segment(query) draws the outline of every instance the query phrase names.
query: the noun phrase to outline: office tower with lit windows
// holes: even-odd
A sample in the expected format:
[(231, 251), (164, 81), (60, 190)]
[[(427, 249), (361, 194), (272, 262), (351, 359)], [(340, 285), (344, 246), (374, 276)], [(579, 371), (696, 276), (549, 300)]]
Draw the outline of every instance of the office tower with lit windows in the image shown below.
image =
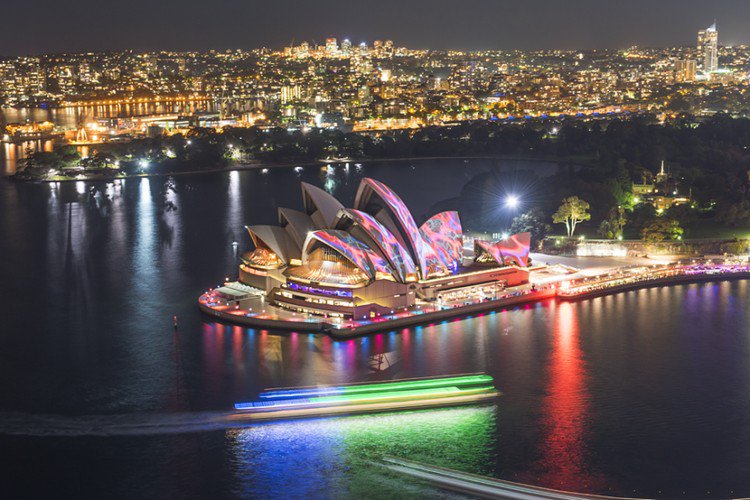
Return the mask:
[(698, 36), (698, 49), (701, 53), (703, 64), (703, 71), (709, 73), (718, 70), (718, 32), (716, 28), (716, 22), (704, 30), (699, 31)]
[(352, 45), (350, 40), (345, 38), (342, 42), (341, 46), (341, 50), (342, 54), (347, 55), (349, 55), (351, 51)]
[(338, 48), (337, 39), (335, 38), (327, 38), (326, 41), (325, 45), (325, 49), (326, 55), (331, 56), (336, 55), (338, 52)]
[(675, 82), (690, 82), (695, 81), (697, 62), (693, 59), (688, 59), (684, 60), (679, 60), (675, 61), (674, 71), (675, 75)]

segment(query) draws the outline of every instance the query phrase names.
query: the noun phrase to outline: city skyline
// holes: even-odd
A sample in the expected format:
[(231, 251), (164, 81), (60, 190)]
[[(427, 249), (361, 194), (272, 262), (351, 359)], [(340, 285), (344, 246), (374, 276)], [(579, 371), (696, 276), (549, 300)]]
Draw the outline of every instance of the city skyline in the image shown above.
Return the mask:
[(178, 5), (168, 2), (153, 5), (137, 0), (125, 6), (114, 5), (104, 9), (88, 0), (60, 6), (49, 0), (40, 0), (29, 5), (15, 4), (7, 8), (8, 18), (18, 20), (4, 28), (0, 36), (1, 56), (131, 49), (138, 51), (278, 48), (303, 39), (323, 43), (326, 37), (349, 38), (353, 43), (370, 42), (377, 38), (399, 40), (401, 45), (416, 48), (467, 50), (509, 50), (622, 48), (634, 45), (659, 47), (694, 45), (694, 33), (717, 20), (722, 34), (721, 44), (732, 45), (750, 42), (744, 27), (750, 22), (750, 4), (737, 0), (711, 2), (666, 0), (654, 3), (637, 0), (622, 4), (604, 4), (587, 0), (565, 5), (544, 0), (532, 4), (510, 1), (492, 2), (473, 0), (458, 7), (448, 2), (427, 2), (416, 0), (407, 4), (385, 0), (372, 12), (335, 0), (325, 0), (314, 5), (288, 5), (287, 1), (264, 6), (253, 2), (238, 6), (220, 2), (212, 7), (212, 15), (202, 15), (200, 5), (189, 0)]

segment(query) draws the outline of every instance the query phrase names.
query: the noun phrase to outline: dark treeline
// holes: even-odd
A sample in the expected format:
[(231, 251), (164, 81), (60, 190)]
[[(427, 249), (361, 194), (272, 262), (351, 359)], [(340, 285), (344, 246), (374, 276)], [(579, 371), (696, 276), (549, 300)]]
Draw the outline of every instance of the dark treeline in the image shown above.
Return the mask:
[(464, 188), (464, 198), (469, 201), (460, 207), (477, 229), (486, 230), (498, 227), (498, 195), (521, 188), (525, 207), (541, 209), (544, 217), (550, 216), (565, 196), (579, 196), (591, 204), (592, 220), (580, 228), (589, 235), (595, 237), (598, 226), (619, 206), (627, 210), (626, 236), (638, 237), (643, 226), (658, 215), (650, 204), (634, 204), (632, 183), (652, 182), (663, 161), (680, 194), (691, 198), (691, 203), (673, 207), (661, 215), (678, 220), (684, 226), (689, 227), (710, 222), (734, 227), (750, 225), (750, 203), (748, 175), (750, 166), (750, 120), (717, 115), (700, 123), (686, 117), (663, 124), (648, 116), (622, 120), (600, 121), (569, 120), (556, 127), (537, 124), (511, 124), (495, 122), (471, 122), (449, 127), (433, 127), (412, 131), (396, 131), (376, 135), (324, 130), (289, 132), (280, 129), (268, 132), (252, 129), (225, 129), (223, 134), (199, 130), (193, 131), (193, 144), (213, 143), (220, 148), (213, 156), (227, 159), (231, 148), (236, 158), (275, 162), (303, 161), (330, 158), (348, 158), (352, 159), (489, 156), (517, 156), (553, 159), (566, 165), (551, 179), (539, 179), (533, 173), (489, 174), (475, 179)]
[[(639, 223), (654, 217), (652, 208), (644, 203), (634, 207), (631, 183), (651, 181), (663, 160), (680, 193), (691, 197), (691, 205), (670, 208), (670, 216), (688, 225), (707, 218), (728, 226), (750, 225), (750, 204), (748, 176), (750, 169), (750, 120), (717, 115), (698, 123), (687, 117), (661, 124), (649, 116), (603, 121), (570, 120), (556, 125), (537, 123), (514, 124), (495, 122), (469, 122), (451, 126), (368, 134), (315, 129), (290, 132), (284, 129), (226, 128), (221, 132), (210, 129), (193, 129), (185, 137), (178, 135), (135, 140), (125, 144), (108, 144), (95, 148), (90, 157), (82, 160), (67, 146), (51, 152), (32, 154), (22, 167), (21, 176), (40, 178), (39, 172), (68, 169), (72, 174), (110, 167), (127, 173), (150, 172), (173, 172), (215, 169), (237, 162), (291, 163), (326, 159), (353, 159), (486, 156), (517, 156), (553, 159), (579, 166), (562, 169), (553, 181), (541, 185), (538, 179), (525, 179), (540, 207), (549, 215), (563, 196), (578, 196), (591, 203), (592, 219), (584, 230), (590, 233), (617, 206), (627, 207), (629, 221), (626, 232), (637, 230)], [(492, 185), (482, 186), (480, 191), (490, 193), (508, 190), (499, 177)], [(482, 197), (467, 193), (477, 204)]]

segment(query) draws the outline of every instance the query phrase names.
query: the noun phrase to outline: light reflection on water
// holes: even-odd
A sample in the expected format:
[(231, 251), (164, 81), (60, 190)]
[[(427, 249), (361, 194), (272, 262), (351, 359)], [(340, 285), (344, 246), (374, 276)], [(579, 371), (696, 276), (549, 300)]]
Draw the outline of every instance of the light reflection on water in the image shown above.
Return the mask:
[(240, 430), (227, 430), (237, 483), (236, 492), (243, 496), (263, 496), (283, 491), (285, 496), (298, 498), (341, 497), (367, 498), (376, 493), (382, 498), (424, 493), (423, 488), (390, 473), (375, 463), (384, 456), (393, 456), (480, 474), (491, 472), (494, 459), (494, 437), (497, 425), (494, 406), (475, 407), (297, 421), (263, 424)]
[[(391, 184), (416, 214), (427, 214), (436, 200), (454, 197), (469, 178), (492, 167), (492, 163), (447, 163), (403, 169), (403, 164), (370, 164), (348, 170), (336, 164), (331, 175), (317, 167), (209, 175), (99, 183), (21, 184), (0, 180), (0, 379), (13, 382), (0, 385), (0, 411), (34, 415), (109, 415), (222, 412), (270, 387), (348, 383), (485, 371), (493, 376), (502, 395), (495, 410), (500, 425), (489, 426), (487, 445), (492, 452), (485, 469), (493, 476), (557, 487), (573, 484), (599, 493), (658, 494), (706, 496), (706, 489), (723, 496), (740, 496), (750, 469), (750, 426), (750, 289), (746, 282), (692, 285), (636, 291), (563, 306), (549, 302), (337, 342), (326, 336), (295, 332), (279, 333), (218, 324), (198, 314), (195, 298), (236, 268), (236, 256), (250, 247), (242, 224), (277, 224), (277, 207), (301, 208), (299, 180), (322, 186), (328, 176), (336, 181), (333, 193), (349, 206), (364, 174)], [(116, 457), (155, 483), (172, 483), (171, 471), (137, 469), (143, 461), (189, 461), (199, 474), (184, 480), (186, 490), (204, 485), (208, 494), (221, 485), (251, 489), (250, 477), (238, 487), (244, 469), (230, 467), (222, 460), (236, 454), (236, 446), (203, 434), (182, 440), (172, 436), (117, 440)], [(75, 456), (70, 474), (53, 475), (64, 459), (42, 468), (29, 466), (18, 473), (45, 476), (51, 484), (73, 480), (76, 470), (94, 470), (101, 477), (118, 477), (120, 470), (99, 459), (100, 450), (113, 444), (103, 437), (89, 456), (85, 444), (66, 442), (61, 457)], [(335, 463), (349, 463), (343, 438), (324, 437)], [(57, 450), (56, 443), (37, 440), (28, 460)], [(351, 473), (345, 464), (337, 479), (347, 484)], [(440, 444), (435, 440), (429, 453), (440, 454)], [(0, 435), (0, 448), (9, 443)], [(202, 440), (212, 441), (208, 452)]]

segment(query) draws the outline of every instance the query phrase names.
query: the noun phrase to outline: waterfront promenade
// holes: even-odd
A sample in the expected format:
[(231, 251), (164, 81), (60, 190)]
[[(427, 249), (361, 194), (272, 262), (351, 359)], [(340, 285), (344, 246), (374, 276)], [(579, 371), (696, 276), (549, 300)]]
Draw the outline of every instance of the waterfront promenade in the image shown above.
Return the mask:
[(664, 266), (640, 267), (628, 267), (616, 270), (607, 274), (597, 275), (564, 283), (557, 289), (557, 298), (563, 300), (578, 300), (643, 288), (673, 285), (677, 284), (730, 279), (750, 279), (750, 264), (716, 264), (704, 262), (690, 263), (677, 263)]
[(496, 297), (471, 297), (447, 303), (420, 303), (414, 307), (395, 311), (390, 314), (359, 320), (332, 318), (294, 312), (266, 303), (261, 294), (234, 301), (228, 300), (215, 289), (207, 291), (199, 298), (199, 307), (206, 314), (225, 322), (257, 328), (315, 332), (325, 333), (337, 338), (345, 338), (479, 314), (486, 312), (525, 305), (545, 300), (580, 300), (642, 288), (697, 282), (750, 278), (750, 263), (739, 264), (727, 262), (691, 261), (645, 266), (630, 266), (610, 269), (593, 275), (586, 275), (585, 271), (560, 276), (543, 284), (529, 284), (507, 289)]
[(443, 304), (421, 304), (412, 308), (395, 311), (391, 314), (358, 320), (331, 318), (293, 312), (281, 308), (266, 304), (258, 297), (247, 299), (233, 305), (220, 297), (215, 290), (208, 291), (199, 298), (199, 307), (205, 313), (226, 322), (259, 328), (307, 331), (325, 333), (337, 338), (345, 338), (422, 324), (427, 324), (458, 317), (462, 317), (554, 298), (557, 290), (553, 285), (538, 289), (525, 286), (510, 290), (494, 298), (468, 300)]

